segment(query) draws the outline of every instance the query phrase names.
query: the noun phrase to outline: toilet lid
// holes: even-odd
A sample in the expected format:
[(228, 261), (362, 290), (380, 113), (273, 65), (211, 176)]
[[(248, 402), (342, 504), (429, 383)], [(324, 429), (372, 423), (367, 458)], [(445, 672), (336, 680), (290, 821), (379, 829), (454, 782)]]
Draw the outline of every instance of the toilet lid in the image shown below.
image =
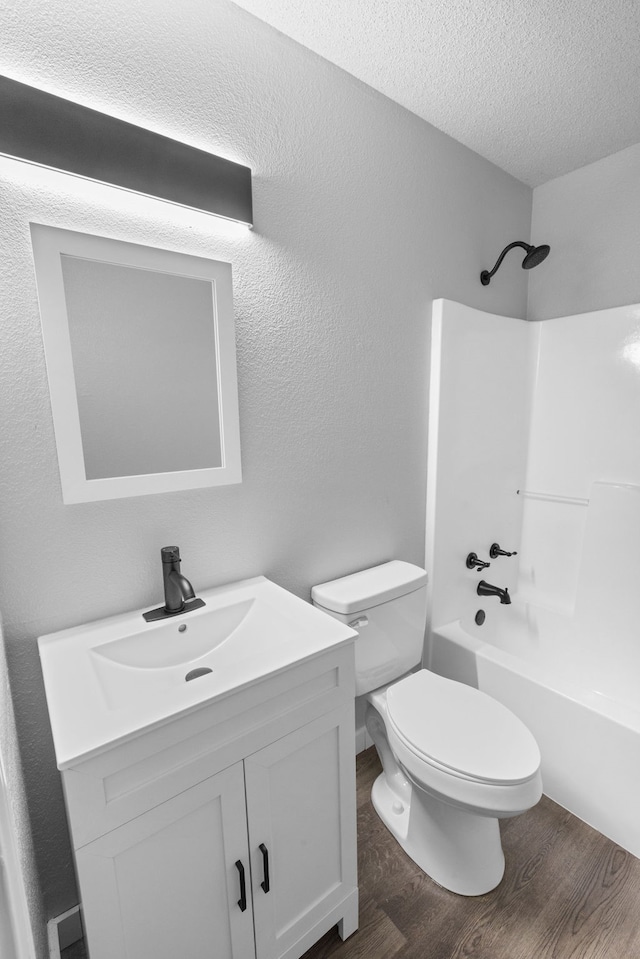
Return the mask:
[(426, 761), (444, 768), (455, 774), (490, 783), (519, 783), (530, 779), (540, 767), (540, 754), (536, 741), (526, 726), (505, 706), (477, 689), (445, 678), (424, 669), (387, 688), (388, 717), (394, 731), (410, 750)]

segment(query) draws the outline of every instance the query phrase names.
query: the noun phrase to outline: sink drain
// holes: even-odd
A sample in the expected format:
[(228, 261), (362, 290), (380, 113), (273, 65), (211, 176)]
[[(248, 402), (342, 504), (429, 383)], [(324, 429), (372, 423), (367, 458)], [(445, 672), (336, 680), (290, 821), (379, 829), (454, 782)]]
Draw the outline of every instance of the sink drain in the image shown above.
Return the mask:
[(204, 675), (211, 673), (213, 669), (206, 667), (199, 667), (188, 672), (185, 677), (185, 681), (190, 681)]

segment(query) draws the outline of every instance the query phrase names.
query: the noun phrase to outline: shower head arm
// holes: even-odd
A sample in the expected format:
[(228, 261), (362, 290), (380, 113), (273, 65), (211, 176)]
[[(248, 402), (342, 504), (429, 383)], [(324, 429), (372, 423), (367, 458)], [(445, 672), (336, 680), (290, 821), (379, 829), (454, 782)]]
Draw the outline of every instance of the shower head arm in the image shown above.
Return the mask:
[(491, 271), (482, 271), (480, 276), (482, 285), (488, 285), (492, 276), (494, 275), (500, 266), (506, 254), (512, 249), (516, 247), (521, 247), (528, 253), (534, 248), (532, 245), (524, 243), (523, 241), (514, 241), (504, 248)]

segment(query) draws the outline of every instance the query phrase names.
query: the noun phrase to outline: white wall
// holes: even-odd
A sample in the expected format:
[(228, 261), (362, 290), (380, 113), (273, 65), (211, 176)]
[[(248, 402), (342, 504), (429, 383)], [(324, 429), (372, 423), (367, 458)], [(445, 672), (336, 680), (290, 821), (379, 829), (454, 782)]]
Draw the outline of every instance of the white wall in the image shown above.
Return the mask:
[[(157, 604), (161, 590), (159, 548), (169, 542), (181, 545), (184, 571), (198, 589), (262, 572), (307, 599), (311, 584), (395, 557), (423, 563), (428, 349), (432, 296), (449, 296), (500, 314), (525, 315), (526, 274), (508, 269), (487, 289), (477, 279), (508, 241), (529, 236), (531, 191), (451, 139), (224, 0), (148, 0), (132, 4), (126, 0), (24, 0), (0, 9), (0, 52), (5, 73), (248, 164), (254, 171), (255, 231), (229, 235), (210, 218), (6, 160), (0, 161), (1, 251), (0, 391), (3, 414), (1, 493), (0, 594), (40, 877), (47, 915), (58, 914), (76, 901), (62, 800), (49, 733), (36, 647), (37, 635), (127, 609)], [(234, 270), (241, 428), (244, 482), (238, 486), (68, 507), (62, 506), (28, 232), (29, 220), (232, 261)]]
[(534, 320), (569, 315), (640, 302), (640, 229), (640, 143), (615, 154), (544, 184), (533, 191), (532, 243), (550, 243), (551, 252), (544, 264), (530, 272), (528, 318)]
[(11, 700), (2, 634), (2, 626), (0, 622), (0, 956), (7, 959), (31, 959), (34, 953), (33, 929), (38, 939), (38, 945), (41, 950), (45, 947), (44, 919), (41, 915), (41, 903), (37, 894), (37, 883), (34, 871), (34, 859), (16, 731), (15, 718)]

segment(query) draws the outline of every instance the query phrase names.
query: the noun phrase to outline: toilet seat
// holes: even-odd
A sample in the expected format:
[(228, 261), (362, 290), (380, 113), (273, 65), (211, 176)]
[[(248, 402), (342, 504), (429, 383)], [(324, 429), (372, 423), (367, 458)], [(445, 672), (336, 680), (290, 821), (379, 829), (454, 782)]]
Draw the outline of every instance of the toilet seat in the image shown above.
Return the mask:
[(526, 726), (505, 706), (478, 690), (423, 669), (389, 686), (386, 691), (387, 718), (392, 731), (405, 748), (419, 762), (455, 777), (489, 785), (515, 785), (527, 782), (537, 775), (540, 764), (540, 754), (536, 741)]

